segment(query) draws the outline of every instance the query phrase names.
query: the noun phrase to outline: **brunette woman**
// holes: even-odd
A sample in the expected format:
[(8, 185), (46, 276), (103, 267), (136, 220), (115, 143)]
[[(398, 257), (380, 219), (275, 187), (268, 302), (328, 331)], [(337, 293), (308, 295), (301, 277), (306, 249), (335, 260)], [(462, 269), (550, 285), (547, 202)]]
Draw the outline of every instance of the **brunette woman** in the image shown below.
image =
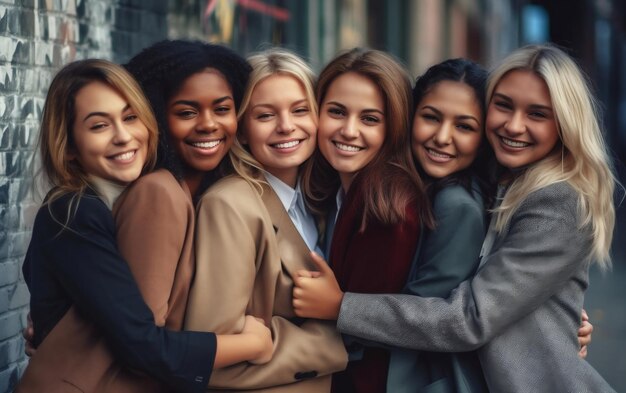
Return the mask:
[[(311, 203), (326, 220), (326, 248), (329, 252), (329, 265), (336, 274), (341, 290), (368, 293), (400, 293), (406, 283), (417, 246), (421, 226), (430, 224), (431, 219), (423, 185), (412, 164), (409, 137), (411, 98), (410, 81), (403, 67), (385, 53), (373, 50), (355, 49), (336, 57), (321, 72), (317, 87), (317, 96), (320, 107), (318, 141), (320, 153), (311, 174), (309, 193)], [(346, 371), (335, 375), (333, 382), (333, 392), (380, 392), (385, 390), (389, 357), (389, 349), (368, 346), (363, 349), (359, 360), (350, 362)], [(298, 288), (294, 292), (294, 305), (297, 311), (300, 306)], [(323, 310), (326, 318), (336, 316), (338, 309)]]

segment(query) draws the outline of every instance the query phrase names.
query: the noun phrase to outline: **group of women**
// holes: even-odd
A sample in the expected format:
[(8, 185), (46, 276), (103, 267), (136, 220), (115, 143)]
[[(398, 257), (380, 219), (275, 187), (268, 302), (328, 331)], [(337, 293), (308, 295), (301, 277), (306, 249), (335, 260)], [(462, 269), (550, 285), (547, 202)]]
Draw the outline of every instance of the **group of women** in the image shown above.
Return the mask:
[[(42, 166), (52, 187), (36, 217), (23, 271), (30, 290), (34, 352), (17, 392), (66, 391), (109, 392), (238, 390), (308, 392), (484, 392), (527, 391), (610, 392), (614, 391), (579, 354), (578, 332), (590, 263), (607, 265), (614, 221), (613, 194), (614, 182), (593, 99), (580, 68), (562, 50), (549, 45), (520, 48), (504, 59), (490, 74), (469, 60), (453, 59), (433, 66), (412, 85), (406, 70), (384, 52), (357, 48), (338, 55), (316, 76), (301, 58), (283, 49), (271, 49), (244, 59), (224, 46), (178, 40), (160, 42), (142, 51), (123, 67), (101, 60), (81, 60), (62, 68), (51, 84), (44, 109), (40, 138)], [(582, 344), (588, 342), (589, 329), (583, 329)]]

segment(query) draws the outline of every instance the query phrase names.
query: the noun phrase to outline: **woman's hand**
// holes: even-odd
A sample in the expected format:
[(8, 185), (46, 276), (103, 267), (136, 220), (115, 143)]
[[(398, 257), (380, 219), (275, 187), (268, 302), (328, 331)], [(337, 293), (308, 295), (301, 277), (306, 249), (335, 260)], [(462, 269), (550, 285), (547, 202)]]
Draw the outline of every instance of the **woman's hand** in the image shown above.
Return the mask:
[(579, 352), (579, 356), (584, 359), (585, 359), (588, 353), (588, 346), (591, 342), (592, 338), (593, 325), (589, 321), (588, 315), (584, 309), (582, 311), (582, 319), (580, 327), (578, 331), (578, 340), (581, 347)]
[(34, 336), (34, 332), (33, 323), (29, 312), (27, 315), (27, 325), (22, 332), (22, 334), (25, 340), (25, 354), (31, 358), (35, 353), (36, 349), (33, 344)]
[(324, 259), (314, 252), (310, 252), (312, 260), (318, 269), (318, 271), (310, 271), (302, 270), (297, 272), (294, 278), (295, 286), (293, 292), (293, 305), (296, 315), (303, 317), (332, 320), (336, 320), (338, 317), (341, 303), (344, 294), (340, 288), (333, 271)]
[(250, 363), (255, 364), (263, 364), (269, 362), (272, 358), (274, 349), (270, 330), (265, 324), (263, 320), (250, 315), (246, 315), (243, 329), (241, 333), (243, 335), (249, 335), (259, 348), (257, 357), (249, 360)]

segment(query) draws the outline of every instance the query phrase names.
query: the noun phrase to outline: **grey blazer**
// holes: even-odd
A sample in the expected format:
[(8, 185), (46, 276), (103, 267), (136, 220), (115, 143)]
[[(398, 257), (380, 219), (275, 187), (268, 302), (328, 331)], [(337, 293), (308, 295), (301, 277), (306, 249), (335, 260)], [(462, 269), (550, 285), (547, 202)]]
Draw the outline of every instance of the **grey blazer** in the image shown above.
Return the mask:
[(577, 212), (577, 193), (566, 183), (560, 182), (531, 193), (514, 214), (509, 225), (496, 238), (490, 253), (485, 256), (476, 275), (458, 286), (447, 299), (406, 295), (377, 295), (345, 293), (337, 323), (340, 331), (363, 338), (401, 347), (431, 351), (456, 352), (477, 349), (489, 390), (493, 392), (615, 392), (586, 361), (578, 357), (577, 330), (579, 326), (584, 293), (588, 285), (588, 255), (591, 245), (591, 232), (588, 226), (580, 228), (580, 218)]
[[(425, 232), (414, 261), (409, 279), (403, 293), (425, 297), (447, 297), (460, 283), (474, 275), (478, 266), (481, 246), (486, 230), (484, 201), (478, 191), (469, 192), (463, 185), (449, 184), (438, 191), (433, 198), (433, 211), (437, 226), (431, 231)], [(386, 391), (395, 393), (440, 392), (474, 393), (487, 391), (476, 351), (457, 353), (446, 353), (409, 350), (392, 347)], [(478, 190), (478, 185), (474, 183), (474, 188)]]

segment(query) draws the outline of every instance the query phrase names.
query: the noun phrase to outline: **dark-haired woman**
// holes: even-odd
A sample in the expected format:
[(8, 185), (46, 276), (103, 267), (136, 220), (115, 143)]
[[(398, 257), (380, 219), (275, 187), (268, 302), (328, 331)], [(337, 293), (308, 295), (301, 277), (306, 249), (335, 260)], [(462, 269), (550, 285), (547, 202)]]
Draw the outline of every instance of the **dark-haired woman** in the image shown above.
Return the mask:
[(193, 248), (195, 220), (194, 202), (208, 186), (224, 172), (229, 159), (225, 159), (233, 142), (237, 128), (237, 111), (251, 69), (244, 59), (233, 51), (222, 46), (195, 41), (175, 40), (160, 42), (144, 50), (130, 60), (126, 67), (135, 76), (150, 102), (159, 126), (159, 144), (157, 154), (157, 170), (139, 179), (120, 199), (114, 209), (120, 249), (126, 257), (146, 301), (153, 311), (157, 323), (178, 330), (182, 329), (188, 295), (195, 264)]
[[(414, 158), (427, 187), (436, 223), (435, 228), (425, 234), (404, 293), (428, 297), (447, 297), (452, 289), (475, 273), (478, 266), (481, 245), (486, 231), (485, 209), (489, 205), (484, 201), (492, 192), (493, 181), (487, 168), (496, 161), (484, 135), (484, 119), (485, 111), (484, 96), (487, 73), (480, 65), (464, 59), (451, 59), (433, 66), (417, 79), (413, 92), (415, 111), (412, 129), (412, 149)], [(425, 389), (440, 386), (455, 392), (487, 392), (476, 352), (454, 353), (396, 350), (392, 354), (387, 387), (388, 392), (414, 391), (418, 388)]]

